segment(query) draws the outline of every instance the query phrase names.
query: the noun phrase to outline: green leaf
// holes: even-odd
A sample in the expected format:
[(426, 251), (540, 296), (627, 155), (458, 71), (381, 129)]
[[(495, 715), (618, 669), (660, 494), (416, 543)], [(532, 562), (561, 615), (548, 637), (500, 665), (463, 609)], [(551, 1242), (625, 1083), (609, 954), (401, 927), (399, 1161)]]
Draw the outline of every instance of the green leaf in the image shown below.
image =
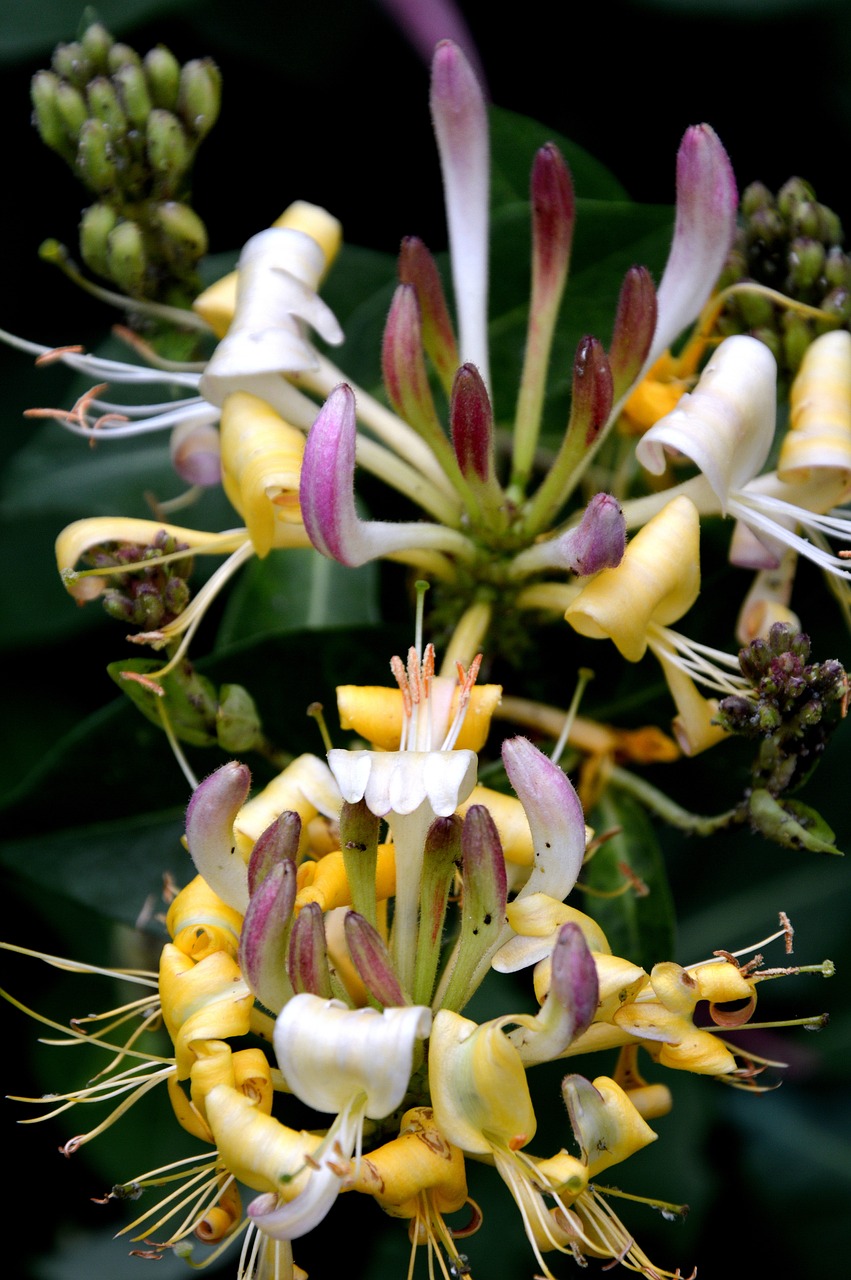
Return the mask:
[(631, 888), (615, 897), (605, 898), (588, 894), (584, 904), (605, 932), (613, 952), (649, 970), (657, 961), (674, 956), (675, 934), (674, 908), (661, 851), (651, 822), (645, 811), (629, 796), (609, 788), (588, 820), (599, 835), (616, 827), (621, 829), (597, 851), (583, 872), (583, 880), (591, 889), (610, 894), (624, 885), (626, 869), (647, 888), (646, 896), (640, 896)]
[(547, 142), (554, 142), (562, 152), (571, 170), (575, 189), (579, 197), (606, 200), (625, 200), (627, 193), (617, 179), (585, 150), (558, 133), (534, 120), (492, 105), (489, 112), (491, 132), (491, 203), (494, 210), (518, 200), (529, 201), (530, 177), (535, 153)]
[(184, 661), (165, 676), (156, 679), (156, 684), (164, 691), (161, 697), (152, 686), (124, 675), (149, 677), (162, 668), (163, 662), (157, 659), (129, 659), (108, 664), (108, 673), (122, 691), (150, 722), (162, 728), (164, 713), (178, 739), (189, 744), (202, 747), (214, 744), (217, 739), (215, 726), (218, 704), (216, 689), (210, 680), (198, 674), (189, 662)]
[[(6, 0), (0, 25), (0, 61), (11, 62), (50, 52), (56, 43), (72, 41), (79, 33), (82, 5), (79, 0)], [(200, 0), (153, 0), (97, 0), (97, 18), (116, 36), (128, 29), (150, 19), (166, 10), (172, 12), (191, 9), (199, 5)]]
[(272, 633), (280, 635), (288, 632), (333, 626), (374, 626), (379, 621), (377, 564), (370, 564), (358, 569), (347, 568), (311, 549), (293, 549), (282, 553), (273, 553), (262, 560), (254, 560), (248, 565), (231, 591), (216, 641), (216, 651)]

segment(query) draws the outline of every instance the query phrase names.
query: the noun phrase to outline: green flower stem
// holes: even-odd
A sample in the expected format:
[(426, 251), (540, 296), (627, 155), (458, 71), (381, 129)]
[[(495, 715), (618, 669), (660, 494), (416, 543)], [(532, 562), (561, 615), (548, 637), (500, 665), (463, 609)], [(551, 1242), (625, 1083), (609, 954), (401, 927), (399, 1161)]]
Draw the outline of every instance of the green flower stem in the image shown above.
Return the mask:
[(694, 814), (680, 806), (664, 793), (625, 769), (615, 766), (610, 772), (610, 781), (612, 785), (631, 795), (650, 810), (678, 829), (704, 836), (744, 822), (745, 813), (738, 807), (714, 816)]

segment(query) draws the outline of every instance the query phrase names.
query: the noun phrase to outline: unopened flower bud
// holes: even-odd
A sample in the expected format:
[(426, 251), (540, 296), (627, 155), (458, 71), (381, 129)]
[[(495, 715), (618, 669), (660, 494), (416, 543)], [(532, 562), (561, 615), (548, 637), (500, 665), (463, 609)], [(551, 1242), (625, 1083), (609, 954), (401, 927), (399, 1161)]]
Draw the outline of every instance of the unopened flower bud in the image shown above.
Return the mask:
[(107, 61), (108, 69), (113, 74), (125, 66), (141, 66), (141, 59), (134, 49), (128, 45), (116, 41), (109, 52)]
[(82, 180), (93, 190), (102, 193), (113, 191), (119, 184), (118, 172), (113, 155), (110, 131), (108, 126), (101, 120), (87, 119), (80, 130), (76, 162), (77, 169)]
[(137, 223), (129, 220), (118, 223), (108, 236), (107, 247), (107, 257), (108, 275), (123, 291), (132, 297), (143, 294), (147, 260), (142, 230)]
[(155, 107), (174, 110), (177, 106), (180, 83), (180, 64), (171, 52), (162, 44), (147, 53), (143, 62), (143, 66), (151, 96)]
[(244, 861), (234, 846), (234, 822), (248, 795), (251, 775), (246, 765), (233, 761), (223, 766), (200, 783), (190, 800), (186, 816), (186, 838), (189, 851), (196, 868), (219, 897), (237, 910), (244, 912), (248, 902), (247, 873)]
[(156, 108), (149, 114), (146, 130), (146, 146), (148, 161), (163, 193), (169, 195), (175, 192), (188, 168), (191, 160), (190, 148), (182, 125), (176, 116), (167, 110)]
[(294, 992), (286, 968), (296, 890), (296, 866), (290, 859), (284, 859), (276, 865), (260, 883), (250, 898), (241, 931), (238, 958), (241, 973), (251, 990), (270, 1011), (278, 1012)]
[(799, 236), (811, 238), (818, 237), (821, 229), (820, 224), (820, 207), (815, 200), (801, 202), (790, 220), (793, 231)]
[(157, 204), (152, 210), (153, 220), (163, 234), (163, 242), (162, 246), (165, 257), (174, 264), (179, 265), (195, 264), (207, 251), (208, 241), (205, 224), (189, 205), (167, 200)]
[(454, 331), (437, 265), (424, 243), (418, 237), (408, 237), (402, 242), (398, 263), (398, 274), (400, 283), (414, 286), (420, 311), (423, 346), (435, 368), (446, 393), (450, 395), (454, 374), (460, 363)]
[(83, 125), (88, 117), (89, 113), (83, 94), (68, 82), (60, 81), (56, 91), (56, 105), (61, 117), (67, 137), (72, 142), (76, 143)]
[(588, 576), (602, 569), (616, 567), (622, 560), (626, 542), (625, 520), (619, 504), (613, 496), (601, 493), (593, 498), (586, 508), (579, 525), (565, 535), (565, 553), (570, 571), (580, 576)]
[(352, 961), (367, 990), (383, 1006), (401, 1006), (409, 1003), (395, 973), (389, 951), (376, 929), (361, 915), (355, 911), (347, 911), (344, 922), (345, 936)]
[(84, 88), (92, 73), (92, 65), (81, 43), (77, 42), (57, 45), (52, 57), (52, 67), (56, 74), (80, 89)]
[(762, 182), (753, 182), (744, 191), (741, 198), (741, 211), (744, 217), (748, 219), (752, 218), (759, 210), (769, 208), (772, 203), (772, 193)]
[(614, 385), (613, 396), (617, 400), (632, 386), (643, 366), (651, 345), (657, 319), (656, 291), (650, 274), (644, 266), (633, 266), (627, 271), (619, 296), (613, 335), (608, 355)]
[(221, 101), (221, 73), (211, 58), (193, 60), (185, 64), (180, 73), (178, 109), (186, 128), (199, 140), (207, 135), (218, 118)]
[(70, 147), (64, 120), (57, 101), (58, 90), (61, 82), (52, 71), (40, 71), (33, 78), (31, 84), (31, 98), (34, 110), (33, 120), (45, 145), (58, 152), (67, 160), (72, 159), (73, 153)]
[(80, 226), (80, 251), (86, 265), (96, 274), (107, 277), (109, 273), (108, 256), (108, 238), (118, 222), (118, 216), (112, 207), (104, 203), (97, 203), (84, 211)]
[(326, 999), (333, 996), (328, 963), (327, 948), (322, 910), (316, 902), (306, 904), (301, 910), (294, 923), (290, 938), (288, 956), (288, 971), (293, 990), (297, 993), (308, 993), (318, 995)]
[(126, 117), (132, 127), (139, 130), (144, 128), (153, 105), (146, 78), (141, 66), (128, 63), (120, 67), (113, 76), (113, 81), (117, 87)]
[(468, 481), (481, 484), (494, 481), (493, 412), (487, 390), (477, 369), (473, 365), (465, 364), (458, 370), (453, 385), (450, 412), (452, 441), (461, 472)]
[(107, 70), (108, 57), (114, 44), (113, 38), (109, 31), (100, 22), (93, 22), (87, 28), (81, 38), (81, 46), (93, 69), (96, 73), (101, 74)]
[(113, 143), (126, 132), (127, 121), (115, 88), (111, 81), (105, 77), (99, 76), (89, 82), (86, 93), (90, 117), (103, 121), (109, 127)]
[(248, 885), (249, 893), (252, 897), (270, 871), (283, 860), (288, 858), (295, 863), (297, 859), (302, 827), (301, 818), (296, 812), (289, 810), (280, 814), (261, 834), (256, 841), (248, 863)]
[(798, 292), (812, 288), (817, 282), (823, 271), (826, 255), (823, 243), (808, 237), (797, 237), (791, 244), (789, 252), (789, 283), (790, 291)]

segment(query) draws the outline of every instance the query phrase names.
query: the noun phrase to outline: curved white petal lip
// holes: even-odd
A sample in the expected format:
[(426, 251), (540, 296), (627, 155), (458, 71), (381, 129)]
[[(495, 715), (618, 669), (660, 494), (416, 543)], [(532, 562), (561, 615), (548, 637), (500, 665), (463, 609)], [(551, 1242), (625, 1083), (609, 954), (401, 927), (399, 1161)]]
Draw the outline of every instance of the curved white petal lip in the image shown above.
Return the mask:
[(431, 1010), (424, 1006), (389, 1007), (380, 1012), (370, 1007), (352, 1010), (340, 1002), (302, 992), (287, 1003), (277, 1019), (273, 1038), (276, 1055), (289, 1088), (299, 1099), (318, 1111), (345, 1114), (351, 1109), (376, 1120), (384, 1117), (401, 1105), (408, 1087), (416, 1042), (427, 1037), (432, 1025)]
[(353, 804), (363, 798), (372, 813), (382, 818), (391, 812), (404, 816), (412, 813), (427, 801), (436, 816), (450, 816), (467, 799), (476, 783), (477, 755), (470, 750), (382, 752), (365, 750), (357, 752), (334, 749), (328, 753), (328, 762), (344, 799)]

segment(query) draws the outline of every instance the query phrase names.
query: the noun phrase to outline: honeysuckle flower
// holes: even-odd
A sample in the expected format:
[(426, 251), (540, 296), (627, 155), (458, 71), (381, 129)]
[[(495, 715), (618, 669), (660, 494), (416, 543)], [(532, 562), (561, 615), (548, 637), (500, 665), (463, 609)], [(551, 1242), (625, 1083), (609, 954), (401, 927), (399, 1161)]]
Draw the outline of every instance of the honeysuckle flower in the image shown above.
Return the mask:
[[(638, 460), (654, 475), (664, 472), (667, 450), (686, 457), (702, 472), (673, 491), (690, 497), (702, 515), (719, 514), (736, 518), (752, 536), (735, 539), (732, 560), (755, 568), (776, 567), (788, 546), (836, 576), (850, 576), (842, 561), (820, 545), (828, 535), (848, 540), (848, 520), (842, 515), (825, 514), (846, 497), (851, 461), (851, 426), (830, 410), (845, 371), (851, 376), (851, 361), (840, 335), (826, 334), (815, 343), (798, 392), (793, 392), (793, 423), (784, 443), (778, 473), (760, 474), (774, 440), (776, 409), (776, 362), (763, 343), (742, 334), (727, 339), (714, 352), (693, 392), (681, 399), (676, 409), (648, 430), (635, 447)], [(650, 513), (655, 500), (639, 499), (625, 508), (628, 525), (640, 524)], [(816, 378), (827, 400), (811, 392)], [(811, 536), (813, 543), (795, 531), (798, 526)]]
[[(400, 1106), (408, 1087), (416, 1044), (428, 1036), (431, 1026), (431, 1011), (420, 1007), (351, 1010), (338, 1001), (329, 1001), (304, 993), (290, 1000), (276, 1021), (274, 1039), (275, 1051), (289, 1088), (306, 1104), (320, 1111), (338, 1113), (324, 1140), (311, 1151), (311, 1167), (294, 1195), (280, 1172), (275, 1186), (248, 1206), (248, 1214), (259, 1229), (275, 1238), (293, 1239), (311, 1230), (325, 1216), (341, 1188), (343, 1176), (334, 1166), (360, 1154), (364, 1119), (382, 1119)], [(250, 1146), (244, 1163), (250, 1171), (252, 1158)]]
[(671, 499), (630, 542), (623, 560), (617, 568), (605, 570), (583, 589), (566, 610), (565, 618), (580, 634), (594, 639), (610, 638), (627, 661), (638, 662), (649, 647), (661, 663), (679, 714), (673, 725), (680, 747), (688, 754), (695, 754), (725, 736), (712, 722), (715, 708), (694, 689), (694, 680), (725, 694), (744, 691), (745, 681), (733, 672), (739, 667), (735, 657), (687, 640), (669, 627), (691, 608), (700, 590), (699, 543), (699, 513), (693, 502), (682, 494)]

